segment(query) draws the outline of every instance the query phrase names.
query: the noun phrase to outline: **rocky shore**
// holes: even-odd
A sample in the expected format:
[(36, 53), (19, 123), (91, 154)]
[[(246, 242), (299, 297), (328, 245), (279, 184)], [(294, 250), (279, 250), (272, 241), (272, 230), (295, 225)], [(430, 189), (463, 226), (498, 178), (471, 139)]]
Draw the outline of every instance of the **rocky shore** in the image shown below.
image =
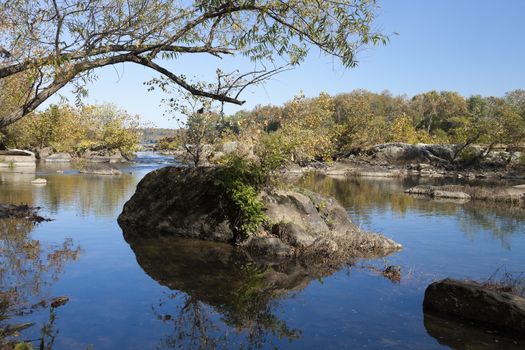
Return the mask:
[(441, 145), (390, 143), (375, 146), (357, 155), (352, 155), (332, 163), (317, 163), (304, 167), (296, 165), (290, 167), (285, 171), (290, 174), (300, 174), (312, 171), (320, 172), (327, 175), (371, 177), (407, 177), (411, 176), (433, 178), (480, 179), (525, 179), (525, 164), (523, 160), (523, 154), (519, 152), (494, 151), (482, 159), (475, 161), (468, 162), (455, 159), (456, 145)]

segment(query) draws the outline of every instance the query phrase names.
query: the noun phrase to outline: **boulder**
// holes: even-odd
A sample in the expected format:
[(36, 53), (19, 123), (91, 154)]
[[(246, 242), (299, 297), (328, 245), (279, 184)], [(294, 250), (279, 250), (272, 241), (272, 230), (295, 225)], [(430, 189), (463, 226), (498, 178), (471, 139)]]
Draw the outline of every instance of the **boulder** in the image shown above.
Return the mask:
[[(208, 167), (190, 168), (166, 167), (154, 171), (145, 176), (138, 185), (135, 193), (125, 205), (118, 221), (128, 242), (151, 237), (168, 236), (193, 238), (212, 241), (233, 243), (236, 238), (226, 211), (229, 204), (216, 182), (218, 168)], [(398, 243), (380, 235), (363, 233), (351, 222), (345, 209), (334, 200), (304, 189), (291, 189), (287, 190), (267, 190), (260, 193), (259, 197), (264, 206), (267, 222), (254, 234), (240, 243), (240, 247), (254, 253), (269, 256), (287, 256), (301, 254), (316, 254), (327, 247), (356, 255), (376, 255), (382, 256), (402, 248)]]
[(450, 191), (438, 190), (434, 190), (432, 194), (434, 197), (441, 198), (461, 199), (465, 200), (469, 200), (471, 197), (470, 195), (464, 192), (458, 191)]
[(120, 170), (110, 166), (96, 165), (88, 165), (90, 166), (86, 166), (79, 170), (79, 173), (87, 174), (102, 175), (121, 175), (122, 173)]
[(70, 154), (61, 152), (62, 153), (56, 153), (46, 156), (40, 156), (41, 159), (46, 162), (54, 162), (58, 163), (65, 162), (71, 162), (72, 158)]
[(449, 163), (453, 158), (455, 150), (455, 145), (425, 144), (419, 144), (415, 145), (403, 143), (388, 143), (377, 145), (368, 150), (367, 154), (377, 161), (382, 161), (394, 164), (427, 163)]
[(525, 298), (520, 297), (509, 293), (496, 291), (488, 288), (478, 283), (470, 281), (459, 281), (450, 279), (446, 279), (441, 281), (435, 282), (428, 286), (426, 290), (423, 304), (424, 310), (429, 310), (470, 320), (496, 326), (503, 329), (525, 333)]
[(83, 154), (82, 158), (87, 162), (94, 163), (117, 163), (126, 162), (127, 160), (118, 149), (114, 151), (96, 151), (98, 152), (91, 151), (87, 151)]
[(478, 186), (460, 185), (445, 185), (441, 186), (419, 185), (405, 190), (405, 193), (413, 195), (422, 195), (431, 197), (434, 199), (451, 199), (463, 202), (466, 202), (472, 199), (495, 202), (502, 202), (514, 204), (525, 204), (525, 188), (507, 187), (509, 188), (499, 187)]
[(11, 149), (6, 151), (0, 149), (0, 168), (5, 167), (36, 167), (36, 158), (34, 153), (26, 150)]
[(405, 193), (416, 195), (420, 195), (429, 196), (435, 198), (458, 199), (467, 201), (471, 199), (470, 195), (462, 191), (456, 190), (450, 190), (444, 189), (438, 186), (423, 185), (419, 185), (405, 190)]

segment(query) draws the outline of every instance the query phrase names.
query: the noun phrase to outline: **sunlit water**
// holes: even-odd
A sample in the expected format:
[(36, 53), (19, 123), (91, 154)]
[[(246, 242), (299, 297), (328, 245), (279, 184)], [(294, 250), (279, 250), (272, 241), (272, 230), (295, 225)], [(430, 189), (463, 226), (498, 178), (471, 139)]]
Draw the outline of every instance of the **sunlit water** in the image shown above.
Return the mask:
[[(484, 280), (500, 267), (509, 271), (525, 271), (525, 211), (503, 205), (493, 206), (477, 203), (460, 204), (412, 198), (402, 191), (414, 181), (359, 179), (337, 179), (311, 175), (299, 181), (302, 185), (336, 197), (348, 210), (354, 221), (364, 229), (382, 233), (403, 244), (405, 249), (384, 259), (359, 261), (334, 273), (317, 272), (293, 263), (264, 267), (247, 260), (229, 246), (182, 240), (165, 240), (130, 246), (124, 239), (116, 220), (124, 202), (133, 194), (136, 184), (147, 172), (170, 163), (171, 159), (143, 153), (134, 164), (124, 166), (122, 176), (100, 176), (80, 174), (69, 165), (41, 165), (35, 172), (20, 173), (22, 169), (0, 171), (0, 203), (26, 203), (42, 207), (41, 215), (54, 219), (35, 226), (16, 220), (0, 220), (0, 291), (24, 307), (0, 309), (9, 319), (0, 319), (0, 325), (34, 322), (33, 326), (21, 332), (20, 340), (31, 340), (37, 348), (42, 338), (55, 349), (86, 349), (215, 348), (219, 349), (256, 348), (333, 349), (409, 349), (454, 347), (459, 348), (524, 348), (525, 344), (517, 335), (505, 336), (486, 329), (477, 330), (468, 324), (450, 323), (423, 313), (422, 304), (425, 287), (436, 278), (451, 277)], [(388, 265), (401, 265), (402, 278), (399, 284), (382, 277), (379, 270)], [(69, 302), (51, 312), (48, 306), (30, 306), (57, 296), (69, 296)], [(29, 184), (36, 177), (45, 177), (49, 184), (41, 187)]]

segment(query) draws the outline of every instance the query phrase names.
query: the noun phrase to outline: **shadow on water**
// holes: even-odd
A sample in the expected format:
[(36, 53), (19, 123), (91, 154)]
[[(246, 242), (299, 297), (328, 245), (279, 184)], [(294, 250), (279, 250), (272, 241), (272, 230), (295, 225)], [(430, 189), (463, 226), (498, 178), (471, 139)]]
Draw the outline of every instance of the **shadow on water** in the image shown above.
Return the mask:
[[(331, 272), (317, 270), (294, 261), (259, 262), (230, 245), (196, 240), (172, 238), (142, 240), (130, 243), (132, 249), (140, 266), (151, 278), (175, 292), (153, 308), (160, 321), (173, 324), (173, 334), (162, 341), (162, 346), (175, 348), (258, 348), (270, 345), (273, 339), (287, 339), (291, 341), (302, 336), (301, 330), (291, 328), (279, 317), (278, 310), (280, 300), (304, 289), (311, 281), (327, 275)], [(180, 300), (178, 306), (167, 307), (172, 299)], [(228, 332), (235, 329), (234, 337)], [(220, 318), (214, 317), (215, 313), (220, 314)]]
[(20, 323), (25, 317), (44, 310), (50, 308), (49, 318), (42, 327), (41, 334), (38, 340), (46, 348), (50, 348), (56, 332), (52, 329), (56, 316), (52, 300), (49, 294), (52, 284), (58, 281), (67, 263), (78, 260), (81, 254), (81, 247), (75, 244), (71, 238), (67, 238), (60, 244), (45, 245), (38, 240), (32, 238), (31, 233), (36, 225), (27, 219), (0, 219), (0, 348), (11, 341), (11, 337), (19, 331), (34, 326), (33, 322), (27, 323)]

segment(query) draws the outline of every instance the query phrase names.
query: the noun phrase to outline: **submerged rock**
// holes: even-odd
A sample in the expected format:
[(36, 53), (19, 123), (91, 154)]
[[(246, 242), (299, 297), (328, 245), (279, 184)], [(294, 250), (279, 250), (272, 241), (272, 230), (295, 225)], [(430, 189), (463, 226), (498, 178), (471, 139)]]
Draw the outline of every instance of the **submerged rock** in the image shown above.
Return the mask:
[(470, 281), (460, 281), (449, 279), (431, 283), (426, 289), (423, 306), (425, 310), (430, 310), (474, 321), (493, 325), (503, 329), (521, 332), (525, 332), (525, 298), (520, 297), (509, 293), (496, 291), (488, 288), (478, 283)]
[(39, 207), (31, 207), (27, 205), (0, 204), (0, 219), (8, 219), (12, 218), (23, 219), (27, 219), (34, 222), (50, 221), (51, 220), (38, 215)]
[(57, 297), (52, 300), (51, 303), (51, 307), (56, 308), (57, 308), (64, 305), (68, 302), (69, 302), (69, 297), (65, 296), (60, 296), (62, 297)]
[[(365, 233), (360, 230), (351, 222), (345, 209), (332, 198), (328, 198), (307, 190), (294, 189), (290, 190), (269, 190), (261, 192), (259, 196), (268, 219), (266, 224), (256, 233), (241, 243), (241, 247), (255, 254), (266, 256), (281, 256), (302, 255), (327, 257), (338, 256), (383, 256), (400, 249), (401, 245), (381, 235)], [(136, 192), (126, 204), (118, 219), (120, 225), (128, 242), (149, 237), (157, 237), (165, 235), (200, 239), (221, 242), (234, 242), (235, 235), (225, 210), (229, 206), (216, 182), (218, 168), (189, 168), (167, 167), (148, 173), (138, 185)]]

